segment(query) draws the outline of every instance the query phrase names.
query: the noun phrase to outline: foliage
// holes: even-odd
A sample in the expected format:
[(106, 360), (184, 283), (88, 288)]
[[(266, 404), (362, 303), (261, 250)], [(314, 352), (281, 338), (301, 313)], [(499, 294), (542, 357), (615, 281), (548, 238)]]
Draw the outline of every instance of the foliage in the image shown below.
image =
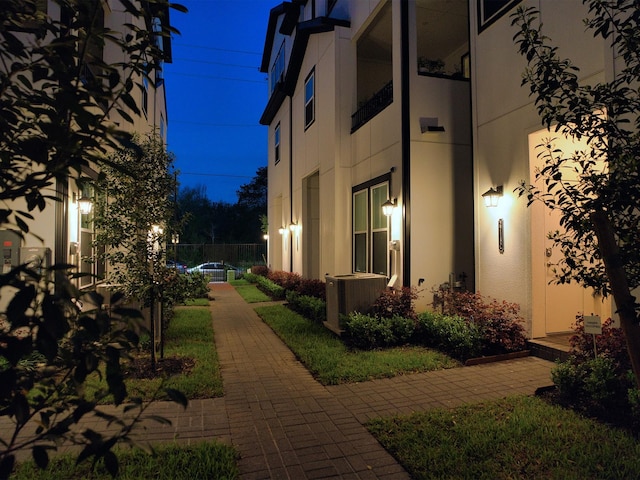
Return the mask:
[(300, 274), (294, 272), (274, 271), (270, 271), (267, 276), (269, 280), (286, 290), (297, 291), (298, 288), (302, 280), (302, 278)]
[(269, 268), (265, 265), (255, 265), (251, 267), (251, 273), (257, 275), (264, 276), (268, 276), (269, 270)]
[[(133, 96), (163, 57), (159, 43), (176, 31), (168, 25), (168, 9), (186, 10), (165, 0), (121, 1), (121, 9), (131, 19), (122, 33), (112, 32), (99, 23), (103, 2), (84, 0), (55, 2), (54, 17), (41, 10), (42, 3), (31, 0), (3, 0), (0, 27), (0, 184), (0, 227), (28, 235), (34, 218), (55, 202), (66, 201), (69, 184), (74, 178), (79, 187), (88, 182), (86, 172), (109, 166), (107, 153), (130, 143), (129, 125), (140, 113)], [(129, 441), (129, 433), (146, 408), (139, 401), (123, 406), (129, 395), (122, 381), (120, 364), (138, 340), (137, 312), (123, 308), (114, 294), (110, 312), (102, 308), (103, 298), (94, 292), (78, 292), (67, 265), (58, 265), (43, 274), (31, 271), (24, 265), (0, 276), (0, 290), (3, 301), (0, 336), (0, 415), (10, 417), (13, 429), (0, 433), (0, 478), (7, 478), (19, 451), (30, 449), (38, 467), (47, 467), (49, 453), (63, 440), (82, 446), (78, 460), (102, 458), (110, 474), (117, 473), (118, 463), (111, 449), (118, 440)], [(129, 423), (97, 411), (96, 401), (110, 393), (124, 409), (139, 408), (139, 414)], [(82, 389), (88, 374), (103, 368), (108, 386), (89, 399)], [(77, 424), (91, 414), (114, 427), (107, 435)], [(113, 63), (94, 53), (106, 43), (114, 50)], [(39, 423), (33, 437), (17, 436), (35, 421)], [(186, 405), (185, 397), (171, 390), (172, 399)], [(157, 28), (151, 30), (154, 15), (162, 20)]]
[(301, 295), (313, 297), (326, 302), (326, 285), (324, 281), (317, 279), (312, 279), (302, 278), (297, 287), (296, 292)]
[[(0, 477), (6, 478), (13, 467), (16, 452), (30, 448), (37, 465), (45, 469), (48, 464), (48, 453), (62, 440), (83, 447), (79, 460), (90, 457), (103, 458), (111, 468), (117, 468), (117, 462), (110, 450), (118, 441), (127, 440), (131, 430), (141, 417), (146, 408), (139, 399), (130, 399), (124, 380), (121, 364), (139, 342), (140, 312), (122, 307), (122, 295), (113, 295), (110, 312), (103, 308), (103, 298), (95, 292), (80, 293), (65, 275), (57, 275), (55, 287), (50, 279), (56, 270), (50, 269), (43, 275), (20, 267), (0, 278), (2, 288), (10, 286), (19, 290), (7, 307), (0, 337), (0, 413), (13, 419), (13, 430), (2, 433), (0, 457)], [(120, 427), (107, 435), (76, 426), (89, 414), (98, 412), (97, 403), (108, 396), (126, 409), (139, 408), (139, 413), (129, 422), (119, 422)], [(89, 397), (83, 388), (88, 376), (103, 369), (105, 381), (102, 388)], [(30, 426), (32, 422), (40, 423), (34, 435), (20, 436), (21, 432)], [(186, 399), (176, 391), (168, 390), (169, 397), (186, 406)], [(102, 419), (106, 425), (114, 421), (115, 417), (101, 413), (96, 417)], [(80, 301), (94, 307), (81, 311)], [(133, 405), (124, 405), (127, 398)]]
[(296, 312), (297, 312), (316, 323), (321, 324), (326, 320), (326, 302), (323, 300), (314, 296), (300, 294), (294, 291), (286, 291), (287, 306)]
[(140, 140), (138, 148), (115, 151), (110, 158), (112, 164), (103, 170), (104, 179), (98, 183), (99, 188), (105, 193), (97, 203), (94, 221), (97, 229), (96, 244), (105, 247), (104, 257), (110, 266), (107, 281), (111, 284), (118, 285), (129, 297), (137, 299), (145, 306), (150, 306), (158, 290), (154, 285), (162, 289), (170, 277), (165, 275), (166, 239), (165, 232), (174, 215), (171, 194), (176, 187), (174, 176), (168, 172), (173, 163), (173, 156), (166, 152), (162, 139), (151, 135)]
[(182, 187), (178, 194), (178, 217), (184, 220), (185, 225), (181, 237), (181, 242), (190, 244), (219, 243), (255, 243), (262, 242), (263, 226), (261, 218), (266, 212), (266, 193), (267, 171), (266, 167), (260, 167), (256, 172), (256, 176), (247, 184), (241, 186), (237, 193), (238, 201), (234, 204), (226, 202), (213, 202), (207, 196), (207, 188), (203, 185), (195, 187)]
[(381, 444), (398, 459), (413, 479), (602, 479), (635, 478), (640, 470), (640, 445), (634, 436), (584, 417), (570, 410), (551, 405), (539, 398), (523, 396), (513, 396), (507, 398), (451, 408), (447, 407), (407, 415), (373, 419), (367, 423), (367, 427)]
[(404, 287), (397, 289), (392, 288), (384, 290), (374, 303), (372, 307), (372, 313), (376, 316), (387, 318), (398, 316), (412, 319), (416, 319), (416, 313), (414, 307), (414, 303), (418, 296), (418, 293), (415, 287)]
[[(617, 411), (618, 416), (626, 412), (632, 413), (637, 391), (633, 386), (633, 377), (629, 375), (630, 363), (623, 331), (613, 326), (612, 319), (607, 319), (602, 323), (602, 335), (595, 335), (597, 357), (594, 351), (594, 335), (584, 332), (584, 316), (578, 315), (573, 327), (574, 333), (570, 338), (570, 356), (568, 360), (557, 364), (552, 373), (552, 379), (557, 388), (559, 402), (587, 413), (606, 417)], [(635, 420), (640, 421), (639, 415)]]
[(538, 200), (560, 213), (560, 224), (564, 231), (550, 232), (550, 237), (564, 257), (556, 267), (557, 282), (564, 283), (573, 281), (607, 295), (613, 295), (629, 348), (636, 383), (640, 386), (640, 326), (638, 320), (640, 305), (631, 292), (640, 286), (640, 238), (638, 234), (640, 194), (640, 91), (636, 87), (640, 72), (640, 58), (637, 54), (640, 41), (639, 11), (635, 0), (604, 1), (600, 0), (582, 0), (588, 6), (590, 18), (584, 21), (588, 29), (615, 53), (615, 66), (608, 81), (590, 85), (578, 79), (579, 69), (570, 60), (559, 58), (559, 51), (543, 33), (538, 11), (534, 8), (519, 7), (513, 17), (513, 22), (518, 28), (514, 38), (519, 51), (527, 60), (528, 66), (524, 74), (523, 85), (528, 85), (543, 124), (567, 138), (586, 141), (588, 147), (574, 152), (562, 152), (551, 138), (539, 146), (539, 155), (545, 163), (536, 176), (539, 185), (520, 184), (519, 195), (527, 197), (529, 204)]
[(441, 314), (428, 311), (418, 314), (415, 338), (418, 343), (437, 349), (461, 360), (476, 357), (482, 353), (482, 333), (477, 325), (461, 317)]
[(258, 275), (252, 274), (245, 275), (245, 278), (249, 281), (253, 281), (257, 284), (258, 288), (270, 297), (275, 300), (281, 300), (285, 298), (286, 290), (281, 286), (273, 282), (269, 278)]
[(442, 353), (420, 347), (399, 347), (373, 351), (353, 350), (348, 349), (343, 342), (324, 326), (311, 322), (282, 305), (255, 308), (256, 312), (276, 333), (281, 338), (319, 382), (325, 385), (332, 385), (370, 380), (376, 378), (388, 378), (404, 373), (429, 371), (456, 367), (460, 365)]
[(482, 355), (492, 355), (520, 351), (526, 347), (526, 337), (522, 318), (519, 312), (520, 308), (518, 304), (486, 298), (479, 293), (452, 290), (439, 290), (437, 293), (441, 303), (442, 311), (445, 315), (461, 317), (477, 326), (482, 338)]
[(406, 344), (411, 338), (414, 332), (414, 320), (399, 316), (387, 317), (381, 317), (355, 312), (351, 312), (344, 324), (344, 331), (343, 335), (347, 344), (352, 347), (364, 350), (370, 350)]
[[(614, 326), (611, 318), (607, 318), (602, 324), (602, 334), (595, 335), (596, 349), (598, 356), (606, 357), (612, 360), (616, 369), (619, 373), (623, 373), (631, 368), (624, 333), (621, 329)], [(570, 354), (574, 356), (578, 362), (594, 358), (594, 335), (585, 333), (584, 328), (584, 319), (583, 315), (577, 315), (575, 324), (573, 326), (574, 333), (569, 340), (571, 349)]]
[[(237, 453), (232, 446), (221, 442), (207, 441), (189, 445), (165, 444), (155, 447), (151, 455), (139, 449), (118, 449), (119, 471), (118, 478), (122, 480), (138, 480), (142, 478), (152, 478), (156, 480), (187, 480), (209, 478), (232, 480), (238, 478)], [(52, 459), (50, 467), (47, 471), (40, 470), (32, 463), (20, 464), (14, 476), (15, 480), (68, 480), (74, 478), (101, 480), (110, 479), (102, 461), (94, 466), (83, 464), (77, 466), (72, 456), (67, 454)]]

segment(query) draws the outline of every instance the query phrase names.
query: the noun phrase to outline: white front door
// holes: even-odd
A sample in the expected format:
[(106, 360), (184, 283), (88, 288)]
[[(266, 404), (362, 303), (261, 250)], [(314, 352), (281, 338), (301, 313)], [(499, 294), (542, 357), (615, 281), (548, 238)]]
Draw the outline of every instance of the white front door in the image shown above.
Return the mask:
[[(561, 229), (559, 212), (547, 208), (540, 202), (535, 202), (532, 206), (532, 229), (531, 233), (533, 289), (532, 295), (533, 303), (532, 313), (533, 317), (533, 337), (542, 337), (550, 334), (570, 331), (577, 314), (600, 315), (603, 320), (611, 316), (611, 305), (609, 301), (603, 302), (601, 296), (595, 295), (592, 289), (586, 289), (574, 282), (567, 284), (556, 284), (554, 269), (562, 254), (548, 237), (548, 233)], [(535, 173), (543, 164), (543, 159), (538, 158), (539, 151), (536, 147), (543, 143), (543, 139), (560, 136), (559, 133), (542, 130), (529, 135), (529, 153), (531, 182), (535, 183)], [(566, 154), (585, 147), (569, 140), (556, 141), (556, 146)], [(568, 169), (563, 175), (566, 179), (570, 173)], [(536, 182), (538, 188), (543, 188), (542, 182)]]

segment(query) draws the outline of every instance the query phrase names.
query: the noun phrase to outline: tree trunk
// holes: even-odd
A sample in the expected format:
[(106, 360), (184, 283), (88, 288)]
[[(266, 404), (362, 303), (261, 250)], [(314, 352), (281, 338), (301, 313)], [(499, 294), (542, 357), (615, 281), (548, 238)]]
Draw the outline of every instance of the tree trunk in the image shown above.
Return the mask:
[(635, 297), (631, 294), (624, 266), (620, 258), (620, 251), (616, 241), (613, 227), (610, 220), (604, 211), (597, 211), (591, 214), (591, 220), (598, 240), (599, 248), (610, 284), (612, 293), (620, 319), (621, 326), (626, 338), (628, 352), (636, 381), (636, 385), (640, 388), (640, 328), (635, 307)]

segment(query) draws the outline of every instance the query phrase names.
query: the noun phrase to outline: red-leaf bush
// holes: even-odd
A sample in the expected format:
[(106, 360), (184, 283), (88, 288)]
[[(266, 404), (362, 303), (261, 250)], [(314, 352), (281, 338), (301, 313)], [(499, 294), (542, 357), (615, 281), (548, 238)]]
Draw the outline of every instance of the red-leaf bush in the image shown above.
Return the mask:
[(398, 316), (414, 320), (417, 318), (414, 306), (414, 303), (418, 295), (417, 290), (413, 287), (403, 287), (400, 289), (391, 288), (384, 290), (374, 303), (372, 307), (372, 315), (383, 318), (390, 318)]
[[(597, 355), (603, 357), (610, 358), (619, 372), (625, 372), (631, 368), (630, 360), (628, 355), (625, 336), (622, 329), (613, 327), (613, 319), (609, 318), (602, 323), (602, 334), (595, 336)], [(585, 333), (584, 326), (584, 316), (579, 314), (573, 327), (574, 333), (569, 340), (571, 349), (570, 354), (574, 356), (577, 361), (584, 361), (594, 358), (594, 339), (592, 334)]]
[(492, 355), (520, 351), (526, 348), (526, 337), (522, 318), (519, 312), (519, 304), (484, 297), (479, 293), (459, 291), (439, 290), (437, 294), (443, 314), (451, 316), (459, 316), (476, 325), (480, 330), (483, 341), (482, 354), (487, 355)]
[(287, 290), (297, 291), (299, 285), (302, 279), (302, 278), (299, 274), (291, 272), (277, 271), (272, 271), (268, 274), (267, 278), (278, 285)]
[(306, 279), (302, 278), (300, 282), (297, 289), (297, 293), (304, 296), (308, 296), (317, 298), (326, 301), (326, 285), (324, 281), (316, 279)]
[(269, 273), (269, 268), (265, 265), (255, 265), (251, 267), (251, 273), (265, 277), (267, 277)]

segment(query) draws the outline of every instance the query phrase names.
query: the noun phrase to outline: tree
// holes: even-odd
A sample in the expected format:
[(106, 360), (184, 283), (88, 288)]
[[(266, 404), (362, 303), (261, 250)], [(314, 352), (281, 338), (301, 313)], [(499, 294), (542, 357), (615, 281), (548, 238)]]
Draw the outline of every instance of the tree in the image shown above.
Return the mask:
[[(140, 113), (131, 94), (162, 56), (158, 40), (176, 31), (167, 24), (169, 8), (183, 9), (164, 0), (121, 0), (122, 7), (131, 20), (126, 32), (112, 32), (98, 22), (104, 5), (101, 0), (55, 0), (61, 14), (55, 19), (40, 8), (44, 2), (32, 0), (0, 0), (0, 177), (0, 227), (15, 230), (23, 236), (29, 235), (29, 225), (34, 219), (34, 212), (43, 212), (49, 201), (64, 202), (65, 187), (72, 178), (84, 183), (83, 168), (99, 168), (108, 164), (106, 153), (127, 144), (131, 137), (124, 125)], [(63, 440), (83, 446), (77, 461), (102, 458), (112, 475), (117, 472), (117, 460), (111, 449), (120, 440), (128, 441), (131, 429), (140, 419), (145, 407), (139, 400), (129, 398), (119, 365), (138, 341), (138, 312), (121, 307), (117, 293), (112, 299), (112, 310), (104, 310), (102, 297), (95, 292), (81, 292), (74, 286), (71, 266), (60, 264), (46, 270), (22, 265), (0, 275), (0, 415), (12, 419), (12, 430), (0, 432), (0, 479), (10, 476), (17, 451), (30, 449), (38, 466), (47, 467), (49, 453)], [(99, 411), (98, 402), (109, 395), (127, 412), (132, 407), (123, 403), (130, 399), (139, 412), (128, 422)], [(83, 388), (88, 374), (103, 371), (108, 385), (89, 399)], [(77, 426), (90, 413), (119, 428), (108, 434)], [(107, 43), (120, 50), (119, 61), (108, 64), (97, 52)], [(26, 438), (19, 435), (30, 422), (39, 422), (34, 435)], [(184, 406), (187, 402), (180, 393), (168, 392)], [(152, 28), (154, 18), (161, 18), (160, 28)], [(113, 120), (114, 115), (122, 119), (120, 128)]]
[(539, 12), (533, 8), (519, 7), (513, 16), (513, 24), (519, 27), (514, 39), (520, 52), (528, 61), (522, 84), (528, 86), (544, 126), (570, 138), (587, 140), (588, 149), (566, 153), (555, 147), (552, 139), (540, 146), (540, 155), (546, 163), (536, 176), (543, 182), (546, 191), (523, 182), (519, 189), (520, 195), (526, 195), (530, 203), (541, 200), (547, 207), (560, 211), (560, 224), (566, 231), (550, 233), (550, 237), (561, 250), (564, 256), (557, 273), (557, 281), (564, 284), (573, 281), (612, 297), (615, 301), (637, 384), (640, 388), (640, 307), (632, 293), (640, 284), (640, 94), (637, 85), (640, 75), (640, 11), (635, 0), (583, 0), (591, 16), (585, 23), (595, 36), (612, 45), (621, 63), (611, 81), (590, 85), (581, 83), (578, 77), (579, 70), (570, 60), (559, 58), (558, 50), (542, 32), (542, 25), (538, 24)]
[[(96, 243), (104, 249), (103, 259), (109, 265), (107, 283), (114, 285), (128, 297), (136, 300), (151, 311), (151, 333), (153, 338), (156, 331), (160, 339), (159, 345), (162, 350), (162, 322), (155, 323), (158, 313), (156, 304), (162, 300), (160, 296), (165, 288), (169, 288), (175, 279), (166, 268), (166, 257), (167, 233), (180, 229), (174, 222), (174, 209), (173, 196), (176, 186), (175, 176), (169, 172), (175, 159), (165, 149), (162, 139), (152, 134), (143, 139), (134, 138), (135, 148), (121, 149), (109, 156), (109, 166), (103, 167), (101, 180), (96, 185), (101, 193), (96, 206), (95, 223), (97, 232)], [(154, 337), (151, 349), (151, 361), (155, 368), (156, 346)]]

